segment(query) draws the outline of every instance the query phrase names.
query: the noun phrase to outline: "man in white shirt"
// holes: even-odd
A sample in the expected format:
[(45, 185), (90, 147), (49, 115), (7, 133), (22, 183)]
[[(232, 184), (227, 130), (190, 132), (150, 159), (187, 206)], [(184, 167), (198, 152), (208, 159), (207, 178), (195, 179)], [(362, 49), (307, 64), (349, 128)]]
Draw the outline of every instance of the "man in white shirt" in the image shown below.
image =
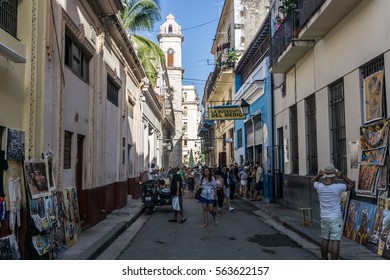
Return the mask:
[(155, 165), (153, 162), (150, 166), (150, 168), (148, 170), (148, 180), (153, 180), (154, 178), (155, 173), (156, 175)]
[[(321, 234), (322, 238), (321, 247), (321, 251), (322, 259), (327, 260), (328, 258), (328, 251), (329, 241), (331, 241), (331, 260), (337, 260), (339, 255), (341, 237), (343, 230), (343, 220), (341, 212), (341, 196), (342, 192), (352, 190), (354, 186), (354, 182), (337, 170), (332, 163), (324, 167), (324, 170), (319, 170), (319, 174), (312, 178), (311, 183), (316, 190), (319, 196), (320, 206), (321, 228)], [(346, 184), (340, 183), (335, 183), (335, 178), (336, 176), (341, 178)], [(323, 178), (322, 182), (319, 182), (319, 178)]]
[(263, 170), (259, 162), (256, 162), (256, 168), (257, 166), (256, 173), (256, 187), (253, 199), (256, 200), (262, 200), (263, 194)]

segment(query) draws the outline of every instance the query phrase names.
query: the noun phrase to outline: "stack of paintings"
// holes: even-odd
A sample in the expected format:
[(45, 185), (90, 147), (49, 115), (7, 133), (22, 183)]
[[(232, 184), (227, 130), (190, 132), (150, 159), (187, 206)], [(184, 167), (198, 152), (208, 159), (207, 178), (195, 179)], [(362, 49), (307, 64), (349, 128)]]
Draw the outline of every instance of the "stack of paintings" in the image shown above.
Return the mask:
[(77, 195), (76, 188), (71, 188), (61, 191), (57, 191), (54, 182), (52, 166), (52, 158), (40, 161), (25, 161), (24, 167), (29, 189), (30, 213), (33, 222), (38, 233), (31, 237), (35, 249), (40, 256), (50, 252), (54, 257), (58, 256), (68, 248), (77, 242), (77, 238), (81, 233)]
[(344, 236), (362, 245), (367, 246), (369, 236), (372, 231), (373, 225), (373, 218), (375, 214), (377, 206), (369, 203), (361, 202), (355, 200), (351, 200), (349, 204), (348, 209), (346, 221), (344, 229)]
[(388, 175), (387, 152), (389, 128), (389, 119), (384, 120), (360, 127), (360, 142), (362, 154), (361, 155), (361, 162), (359, 166), (359, 172), (358, 183), (356, 191), (358, 195), (362, 196), (373, 197), (382, 196), (387, 194), (387, 181)]
[(378, 198), (378, 205), (377, 210), (375, 216), (373, 228), (369, 237), (367, 248), (381, 256), (387, 259), (390, 259), (390, 233), (389, 235), (390, 229), (390, 199), (386, 198)]

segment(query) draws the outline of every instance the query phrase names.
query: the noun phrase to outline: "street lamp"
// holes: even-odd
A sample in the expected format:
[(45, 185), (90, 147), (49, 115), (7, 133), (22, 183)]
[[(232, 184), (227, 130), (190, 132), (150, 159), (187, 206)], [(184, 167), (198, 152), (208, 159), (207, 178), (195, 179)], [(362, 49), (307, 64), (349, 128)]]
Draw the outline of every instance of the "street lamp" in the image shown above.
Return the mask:
[(250, 104), (243, 99), (242, 99), (240, 107), (241, 112), (243, 115), (247, 115), (250, 114)]

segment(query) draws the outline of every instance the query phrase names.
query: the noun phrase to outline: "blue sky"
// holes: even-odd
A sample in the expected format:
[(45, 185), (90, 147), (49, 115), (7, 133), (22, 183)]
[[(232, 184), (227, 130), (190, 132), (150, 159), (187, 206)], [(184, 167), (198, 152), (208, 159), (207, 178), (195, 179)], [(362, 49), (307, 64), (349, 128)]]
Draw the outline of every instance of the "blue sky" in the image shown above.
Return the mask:
[(170, 12), (174, 15), (178, 24), (181, 25), (184, 38), (182, 53), (183, 68), (185, 68), (183, 84), (188, 85), (194, 84), (201, 99), (203, 95), (204, 86), (210, 72), (214, 71), (214, 59), (211, 53), (211, 49), (219, 19), (219, 16), (223, 7), (223, 0), (160, 0), (161, 7), (162, 21), (153, 27), (153, 31), (143, 35), (157, 43), (157, 36), (160, 25), (165, 22), (165, 18)]

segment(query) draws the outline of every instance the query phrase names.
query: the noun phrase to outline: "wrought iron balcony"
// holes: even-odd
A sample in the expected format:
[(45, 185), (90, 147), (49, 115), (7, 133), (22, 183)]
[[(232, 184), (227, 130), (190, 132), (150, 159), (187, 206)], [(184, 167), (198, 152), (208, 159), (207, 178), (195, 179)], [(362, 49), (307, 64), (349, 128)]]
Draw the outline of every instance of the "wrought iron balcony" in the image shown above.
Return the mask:
[[(216, 61), (216, 67), (215, 65), (214, 71), (209, 77), (206, 83), (205, 90), (205, 91), (207, 95), (207, 99), (210, 97), (214, 90), (217, 82), (220, 76), (226, 73), (230, 75), (233, 75), (233, 70), (235, 66), (235, 59), (231, 59), (230, 55), (229, 54), (229, 49), (225, 49), (225, 52), (221, 52), (218, 57)], [(235, 53), (231, 48), (230, 51), (234, 52), (235, 55)]]
[(290, 13), (286, 18), (278, 30), (272, 38), (270, 46), (271, 70), (272, 73), (285, 73), (307, 53), (310, 49), (314, 47), (316, 41), (320, 40), (332, 29), (344, 19), (362, 0), (298, 0), (298, 9)]

